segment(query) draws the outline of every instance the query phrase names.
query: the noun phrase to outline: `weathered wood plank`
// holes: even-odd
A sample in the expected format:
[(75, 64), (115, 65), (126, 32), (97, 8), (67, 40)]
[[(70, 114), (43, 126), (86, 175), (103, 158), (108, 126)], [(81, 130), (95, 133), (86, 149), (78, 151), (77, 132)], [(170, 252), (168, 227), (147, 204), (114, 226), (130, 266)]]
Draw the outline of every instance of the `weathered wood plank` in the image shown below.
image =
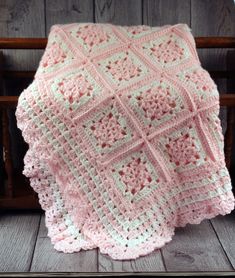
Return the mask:
[(146, 256), (141, 257), (134, 260), (122, 261), (112, 260), (109, 256), (105, 255), (104, 255), (99, 252), (98, 261), (98, 268), (99, 272), (165, 272), (165, 269), (160, 250), (156, 250), (150, 254)]
[(168, 271), (228, 271), (232, 270), (232, 267), (224, 252), (222, 247), (209, 221), (205, 220), (199, 225), (188, 225), (185, 227), (176, 229), (176, 233), (172, 241), (162, 248), (163, 256), (167, 270)]
[(190, 0), (183, 0), (185, 1), (179, 0), (143, 0), (143, 22), (145, 25), (158, 26), (164, 25), (166, 24), (187, 23), (190, 27)]
[(235, 231), (235, 214), (234, 212), (229, 215), (225, 216), (219, 216), (211, 220), (211, 222), (222, 245), (234, 269), (235, 269), (235, 243), (234, 239)]
[[(191, 23), (192, 31), (195, 36), (235, 36), (235, 6), (233, 1), (225, 0), (216, 0), (212, 1), (208, 0), (191, 0)], [(202, 66), (209, 70), (214, 70), (218, 69), (222, 70), (226, 70), (226, 61), (227, 49), (202, 49), (198, 50), (199, 57), (202, 63)], [(226, 92), (226, 80), (216, 78), (215, 81), (218, 86), (219, 92)], [(225, 133), (226, 127), (226, 109), (222, 109), (220, 115), (222, 122), (223, 133)]]
[[(191, 21), (192, 31), (195, 36), (235, 36), (235, 6), (233, 1), (225, 0), (212, 0), (214, 1), (206, 0), (191, 0)], [(206, 68), (221, 69), (226, 69), (226, 56), (227, 50), (219, 49), (214, 50), (200, 50), (202, 60), (203, 64)]]
[[(44, 0), (2, 0), (0, 5), (1, 9), (0, 31), (0, 37), (45, 37), (45, 25), (44, 4)], [(16, 50), (13, 49), (9, 50), (3, 50), (4, 58), (4, 68), (11, 70), (35, 70), (37, 67), (42, 54), (43, 50)], [(14, 168), (19, 172), (21, 172), (24, 164), (22, 163), (25, 152), (25, 145), (19, 131), (16, 126), (14, 111), (9, 112), (10, 131), (12, 142), (11, 141), (13, 164)], [(5, 88), (5, 95), (19, 95), (22, 91), (30, 82), (30, 80), (21, 80), (12, 78), (11, 80), (5, 80), (4, 84)]]
[[(0, 5), (1, 9), (0, 32), (0, 37), (45, 37), (44, 6), (44, 0), (2, 0)], [(8, 69), (25, 70), (32, 70), (37, 68), (39, 60), (42, 54), (42, 50), (4, 50), (5, 59), (4, 62), (4, 67)]]
[(123, 0), (95, 0), (95, 21), (100, 23), (109, 22), (114, 24), (125, 25), (135, 25), (142, 24), (142, 4), (141, 0), (127, 0), (129, 1)]
[[(0, 38), (0, 48), (7, 49), (45, 49), (48, 39), (46, 38)], [(198, 48), (235, 48), (235, 37), (228, 36), (210, 37), (212, 36), (208, 37), (195, 37), (195, 41), (197, 49)], [(235, 72), (233, 71), (222, 71), (218, 70), (216, 71), (211, 71), (212, 75), (218, 76), (224, 78), (230, 77)], [(9, 76), (10, 72), (16, 73), (18, 71), (9, 71), (5, 70), (4, 73), (4, 77), (13, 77), (13, 75)], [(33, 71), (29, 71), (27, 72), (33, 73)]]
[(33, 253), (39, 227), (40, 217), (41, 217), (40, 213), (5, 213), (0, 215), (0, 272), (20, 272), (29, 271), (31, 261)]
[(49, 32), (50, 28), (53, 24), (62, 24), (78, 22), (93, 22), (94, 17), (93, 4), (93, 0), (85, 0), (87, 1), (81, 0), (49, 0), (51, 1), (46, 1), (46, 25), (47, 33)]
[(70, 254), (66, 254), (61, 252), (59, 252), (54, 249), (50, 239), (47, 235), (47, 229), (45, 225), (45, 219), (44, 214), (41, 219), (40, 227), (36, 245), (35, 250), (33, 257), (32, 264), (30, 271), (33, 272), (97, 272), (97, 249), (86, 251), (81, 251), (77, 253)]

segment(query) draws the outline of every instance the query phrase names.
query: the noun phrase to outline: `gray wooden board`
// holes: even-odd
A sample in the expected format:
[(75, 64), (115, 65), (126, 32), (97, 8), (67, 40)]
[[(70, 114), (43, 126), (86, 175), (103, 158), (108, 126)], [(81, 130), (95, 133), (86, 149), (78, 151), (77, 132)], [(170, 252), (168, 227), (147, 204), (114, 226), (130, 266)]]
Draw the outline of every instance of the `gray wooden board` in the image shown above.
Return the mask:
[[(230, 0), (215, 0), (211, 1), (205, 0), (191, 0), (191, 23), (193, 34), (196, 36), (235, 36), (235, 8), (234, 1)], [(226, 56), (227, 50), (221, 49), (212, 49), (208, 50), (201, 50), (199, 51), (202, 62), (205, 67), (209, 69), (214, 69), (221, 70), (226, 69)]]
[(235, 239), (234, 241), (235, 234), (235, 214), (234, 212), (229, 215), (225, 217), (226, 216), (219, 216), (211, 220), (211, 222), (226, 253), (234, 269), (235, 269)]
[(95, 21), (101, 23), (105, 22), (109, 22), (114, 24), (125, 25), (138, 25), (142, 24), (142, 4), (141, 0), (127, 0), (129, 1), (123, 0), (95, 0)]
[(31, 261), (35, 245), (40, 219), (40, 213), (10, 213), (8, 214), (1, 214), (0, 217), (0, 272), (20, 272), (29, 271)]
[(11, 214), (7, 213), (0, 216), (0, 240), (1, 244), (0, 259), (0, 271), (5, 272), (22, 272), (26, 271), (37, 272), (140, 272), (165, 272), (164, 263), (168, 272), (187, 271), (230, 271), (233, 269), (231, 263), (235, 266), (235, 247), (233, 238), (235, 233), (234, 214), (226, 216), (220, 216), (210, 221), (205, 220), (199, 225), (187, 225), (186, 227), (177, 229), (172, 241), (163, 247), (161, 250), (164, 259), (163, 263), (159, 249), (148, 255), (135, 260), (121, 261), (114, 261), (107, 256), (100, 254), (97, 257), (97, 249), (70, 254), (66, 254), (56, 251), (47, 235), (44, 216), (40, 219), (40, 214), (35, 213)]
[(120, 261), (111, 259), (108, 255), (104, 255), (99, 252), (98, 261), (98, 266), (99, 272), (165, 272), (165, 269), (160, 250), (155, 250), (155, 251), (148, 255), (140, 257), (134, 260), (128, 260)]
[[(45, 23), (44, 4), (44, 0), (2, 0), (0, 3), (1, 20), (0, 21), (0, 37), (45, 37)], [(4, 68), (10, 70), (35, 70), (38, 66), (41, 57), (43, 52), (42, 50), (13, 50), (3, 50), (4, 58)], [(17, 128), (14, 114), (14, 110), (9, 112), (10, 121), (10, 129), (13, 164), (14, 168), (19, 172), (23, 169), (23, 159), (25, 151), (25, 146), (20, 132)], [(25, 82), (13, 78), (4, 82), (5, 92), (6, 95), (19, 95), (25, 87)]]
[(186, 225), (186, 227), (177, 229), (172, 241), (162, 248), (163, 256), (167, 270), (168, 271), (228, 271), (232, 270), (232, 267), (213, 229), (213, 228), (208, 220), (205, 220), (198, 225)]
[(68, 254), (61, 252), (56, 251), (53, 246), (50, 239), (47, 235), (48, 230), (45, 225), (45, 219), (44, 214), (41, 219), (40, 227), (35, 249), (33, 257), (32, 264), (30, 271), (33, 272), (97, 272), (97, 249), (86, 251), (81, 251), (76, 253)]
[(190, 0), (183, 0), (185, 1), (179, 0), (143, 0), (143, 23), (147, 25), (155, 26), (159, 26), (167, 24), (186, 23), (190, 26)]
[[(193, 34), (196, 36), (235, 36), (235, 6), (233, 1), (227, 0), (215, 0), (211, 1), (205, 0), (191, 0), (191, 22)], [(199, 54), (202, 64), (206, 69), (217, 70), (226, 70), (226, 61), (227, 49), (202, 49), (198, 50)], [(220, 91), (226, 91), (226, 84), (225, 80), (216, 80)]]
[[(1, 0), (0, 8), (1, 12), (0, 29), (0, 37), (45, 37), (45, 23), (44, 4), (44, 0)], [(4, 57), (5, 55), (4, 63), (4, 67), (11, 70), (34, 70), (37, 68), (39, 60), (42, 54), (42, 50), (4, 50)]]
[(47, 33), (49, 32), (50, 28), (53, 24), (62, 24), (78, 22), (93, 22), (94, 18), (93, 1), (91, 0), (49, 0), (51, 1), (46, 1), (46, 23)]

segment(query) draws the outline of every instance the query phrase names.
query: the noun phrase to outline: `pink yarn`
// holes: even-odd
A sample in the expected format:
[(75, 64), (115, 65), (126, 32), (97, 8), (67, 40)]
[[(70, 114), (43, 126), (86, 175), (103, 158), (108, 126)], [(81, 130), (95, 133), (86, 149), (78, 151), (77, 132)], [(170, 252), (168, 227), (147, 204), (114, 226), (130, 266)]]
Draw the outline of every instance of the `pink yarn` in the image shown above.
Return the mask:
[(102, 253), (110, 255), (114, 259), (133, 259), (147, 254), (169, 242), (174, 234), (175, 227), (184, 227), (187, 223), (198, 224), (203, 220), (230, 213), (234, 208), (234, 199), (230, 177), (224, 158), (224, 141), (219, 116), (219, 94), (216, 85), (206, 70), (202, 68), (196, 50), (195, 41), (187, 24), (166, 25), (162, 27), (138, 26), (117, 26), (109, 24), (75, 23), (63, 25), (54, 25), (51, 30), (46, 48), (33, 82), (20, 95), (16, 113), (17, 123), (29, 148), (24, 159), (25, 164), (23, 173), (30, 179), (30, 184), (38, 194), (40, 203), (45, 212), (49, 237), (56, 250), (71, 253), (98, 247)]

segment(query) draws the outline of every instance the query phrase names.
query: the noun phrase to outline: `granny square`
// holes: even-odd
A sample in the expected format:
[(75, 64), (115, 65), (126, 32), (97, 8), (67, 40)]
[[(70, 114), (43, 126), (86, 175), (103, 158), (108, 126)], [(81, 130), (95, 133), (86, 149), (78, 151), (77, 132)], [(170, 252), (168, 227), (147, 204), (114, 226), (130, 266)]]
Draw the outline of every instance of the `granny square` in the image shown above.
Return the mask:
[(230, 213), (234, 208), (234, 197), (229, 173), (225, 163), (224, 150), (224, 141), (219, 114), (219, 93), (216, 85), (206, 70), (202, 67), (197, 54), (194, 38), (188, 25), (182, 23), (158, 27), (142, 26), (119, 26), (110, 24), (75, 23), (52, 26), (46, 47), (33, 81), (20, 95), (16, 111), (17, 125), (29, 147), (24, 159), (24, 175), (30, 179), (30, 184), (38, 195), (40, 204), (45, 211), (45, 218), (48, 234), (55, 249), (67, 253), (72, 253), (95, 248), (117, 260), (134, 259), (147, 254), (171, 241), (177, 227), (183, 227), (187, 224), (198, 224), (203, 220)]

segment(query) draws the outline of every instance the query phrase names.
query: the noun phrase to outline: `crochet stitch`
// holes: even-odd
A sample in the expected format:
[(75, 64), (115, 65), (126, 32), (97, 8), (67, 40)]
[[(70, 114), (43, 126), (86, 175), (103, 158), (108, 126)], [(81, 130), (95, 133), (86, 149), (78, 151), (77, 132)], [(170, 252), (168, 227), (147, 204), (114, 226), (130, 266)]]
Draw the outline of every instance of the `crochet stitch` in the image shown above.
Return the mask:
[(99, 247), (101, 252), (109, 255), (114, 259), (133, 259), (147, 254), (169, 242), (174, 234), (175, 227), (184, 227), (187, 223), (198, 224), (203, 220), (230, 213), (234, 208), (234, 198), (229, 174), (225, 164), (224, 153), (224, 141), (219, 116), (219, 95), (217, 87), (206, 70), (202, 68), (190, 28), (185, 24), (167, 25), (160, 27), (138, 26), (116, 26), (111, 24), (76, 23), (52, 26), (46, 48), (33, 82), (21, 93), (16, 111), (17, 123), (29, 148), (24, 159), (24, 175), (29, 177), (31, 186), (38, 193), (40, 204), (45, 211), (48, 234), (56, 250), (70, 253)]

